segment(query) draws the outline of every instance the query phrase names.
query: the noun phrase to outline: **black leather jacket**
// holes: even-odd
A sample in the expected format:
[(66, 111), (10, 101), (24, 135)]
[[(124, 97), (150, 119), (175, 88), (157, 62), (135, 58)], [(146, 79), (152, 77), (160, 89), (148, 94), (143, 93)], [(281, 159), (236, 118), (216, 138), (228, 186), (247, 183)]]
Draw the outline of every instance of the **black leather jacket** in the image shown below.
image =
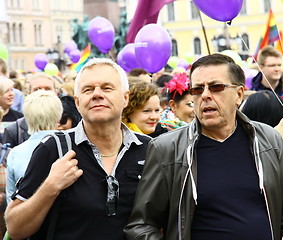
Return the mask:
[[(192, 179), (196, 180), (196, 164), (194, 164), (194, 150), (200, 134), (200, 127), (198, 122), (195, 120), (190, 124), (160, 136), (152, 140), (148, 146), (147, 156), (143, 174), (137, 191), (135, 204), (128, 224), (125, 230), (126, 235), (129, 240), (190, 240), (191, 223), (195, 205), (194, 197), (197, 193), (192, 194), (197, 183), (193, 184)], [(267, 125), (260, 123), (251, 121), (244, 115), (240, 112), (237, 112), (237, 122), (242, 125), (250, 138), (250, 145), (254, 155), (256, 167), (257, 168), (261, 185), (266, 202), (273, 235), (273, 240), (281, 240), (283, 228), (283, 141), (281, 137), (274, 129)], [(193, 177), (189, 174), (191, 168)]]

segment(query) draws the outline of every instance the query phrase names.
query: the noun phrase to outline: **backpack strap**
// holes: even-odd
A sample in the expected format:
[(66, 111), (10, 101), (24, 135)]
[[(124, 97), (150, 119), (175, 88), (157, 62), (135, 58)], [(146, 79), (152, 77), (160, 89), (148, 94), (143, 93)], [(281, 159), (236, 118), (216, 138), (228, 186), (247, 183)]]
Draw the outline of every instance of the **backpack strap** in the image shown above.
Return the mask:
[[(62, 132), (56, 132), (50, 135), (55, 139), (57, 146), (59, 158), (64, 157), (62, 156), (68, 152), (68, 151), (72, 149), (72, 145), (70, 136), (68, 133)], [(50, 217), (48, 227), (47, 236), (46, 240), (53, 240), (54, 236), (55, 228), (58, 216), (60, 205), (61, 200), (60, 195), (59, 195), (58, 199), (55, 200), (53, 207), (50, 213)]]

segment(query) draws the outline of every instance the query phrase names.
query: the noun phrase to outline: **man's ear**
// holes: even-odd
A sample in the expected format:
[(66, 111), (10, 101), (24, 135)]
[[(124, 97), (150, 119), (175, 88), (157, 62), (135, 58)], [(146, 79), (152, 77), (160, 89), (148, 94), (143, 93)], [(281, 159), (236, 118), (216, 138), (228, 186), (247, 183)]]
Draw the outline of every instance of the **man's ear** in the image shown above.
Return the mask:
[(238, 98), (236, 101), (236, 104), (238, 107), (242, 104), (245, 90), (244, 87), (245, 86), (239, 86), (237, 90), (237, 94)]
[(77, 96), (74, 96), (74, 101), (77, 108), (79, 107), (79, 100)]
[(125, 101), (124, 108), (126, 108), (128, 104), (129, 100), (129, 91), (125, 91), (124, 93), (124, 97)]

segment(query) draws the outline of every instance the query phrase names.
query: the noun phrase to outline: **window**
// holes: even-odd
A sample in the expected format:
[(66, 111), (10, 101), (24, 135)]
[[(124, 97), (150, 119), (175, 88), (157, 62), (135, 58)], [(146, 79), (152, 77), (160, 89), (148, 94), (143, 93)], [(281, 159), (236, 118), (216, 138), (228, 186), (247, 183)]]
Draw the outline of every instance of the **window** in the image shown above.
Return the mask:
[(38, 37), (37, 32), (37, 27), (35, 23), (34, 25), (34, 35), (35, 45), (38, 45), (38, 38), (37, 35)]
[(175, 15), (174, 2), (170, 3), (167, 4), (168, 16), (168, 21), (175, 21)]
[(11, 34), (10, 28), (10, 24), (8, 23), (6, 24), (7, 30), (7, 42), (11, 43), (9, 42), (11, 42), (11, 38), (10, 34)]
[(178, 56), (178, 48), (177, 41), (174, 39), (172, 39), (172, 51), (171, 55), (174, 56)]
[(240, 15), (247, 15), (247, 9), (246, 0), (244, 0), (243, 3), (240, 13)]
[(199, 37), (195, 37), (197, 38), (194, 38), (194, 54), (197, 55), (201, 55), (201, 42)]
[(22, 23), (20, 23), (19, 26), (19, 43), (22, 44), (23, 42), (23, 37), (22, 33), (23, 35)]
[(39, 39), (38, 44), (41, 45), (42, 43), (42, 28), (41, 24), (39, 24), (38, 29), (38, 41)]
[(198, 19), (198, 9), (194, 3), (194, 2), (190, 0), (190, 4), (191, 14), (191, 19)]
[(242, 35), (242, 41), (243, 39), (244, 43), (242, 43), (242, 49), (240, 49), (244, 52), (249, 52), (249, 38), (247, 34), (245, 33), (243, 34)]
[(264, 13), (268, 13), (271, 7), (270, 4), (270, 0), (263, 0)]
[(13, 43), (17, 43), (17, 38), (16, 29), (16, 25), (17, 24), (13, 23), (12, 28), (13, 39)]

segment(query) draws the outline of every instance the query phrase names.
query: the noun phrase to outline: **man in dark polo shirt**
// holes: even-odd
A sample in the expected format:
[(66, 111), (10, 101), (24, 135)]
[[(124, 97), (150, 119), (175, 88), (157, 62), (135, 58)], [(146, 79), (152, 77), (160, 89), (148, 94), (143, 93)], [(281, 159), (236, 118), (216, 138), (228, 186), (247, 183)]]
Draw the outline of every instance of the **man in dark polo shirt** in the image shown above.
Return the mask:
[(268, 125), (250, 120), (242, 113), (238, 109), (244, 95), (245, 77), (243, 71), (230, 57), (220, 54), (213, 54), (201, 58), (193, 63), (190, 74), (191, 84), (190, 92), (193, 97), (194, 107), (196, 118), (186, 126), (157, 137), (149, 143), (143, 174), (137, 191), (135, 204), (128, 224), (125, 230), (128, 240), (254, 240), (281, 240), (283, 232), (283, 141), (278, 132)]
[(80, 239), (89, 240), (126, 240), (122, 229), (126, 224), (133, 205), (136, 189), (142, 172), (147, 144), (151, 138), (147, 136), (134, 133), (121, 123), (121, 116), (123, 109), (127, 106), (129, 97), (127, 75), (116, 63), (108, 59), (91, 59), (82, 69), (75, 80), (75, 99), (76, 105), (83, 119), (76, 128), (72, 129), (68, 132), (72, 141), (72, 149), (59, 160), (54, 138), (45, 138), (36, 149), (32, 156), (26, 173), (14, 197), (6, 212), (6, 220), (10, 236), (14, 239), (23, 239), (36, 233), (38, 239), (46, 239), (49, 218), (54, 214), (49, 214), (55, 201), (60, 201), (55, 230), (53, 239), (68, 240), (76, 240)]

